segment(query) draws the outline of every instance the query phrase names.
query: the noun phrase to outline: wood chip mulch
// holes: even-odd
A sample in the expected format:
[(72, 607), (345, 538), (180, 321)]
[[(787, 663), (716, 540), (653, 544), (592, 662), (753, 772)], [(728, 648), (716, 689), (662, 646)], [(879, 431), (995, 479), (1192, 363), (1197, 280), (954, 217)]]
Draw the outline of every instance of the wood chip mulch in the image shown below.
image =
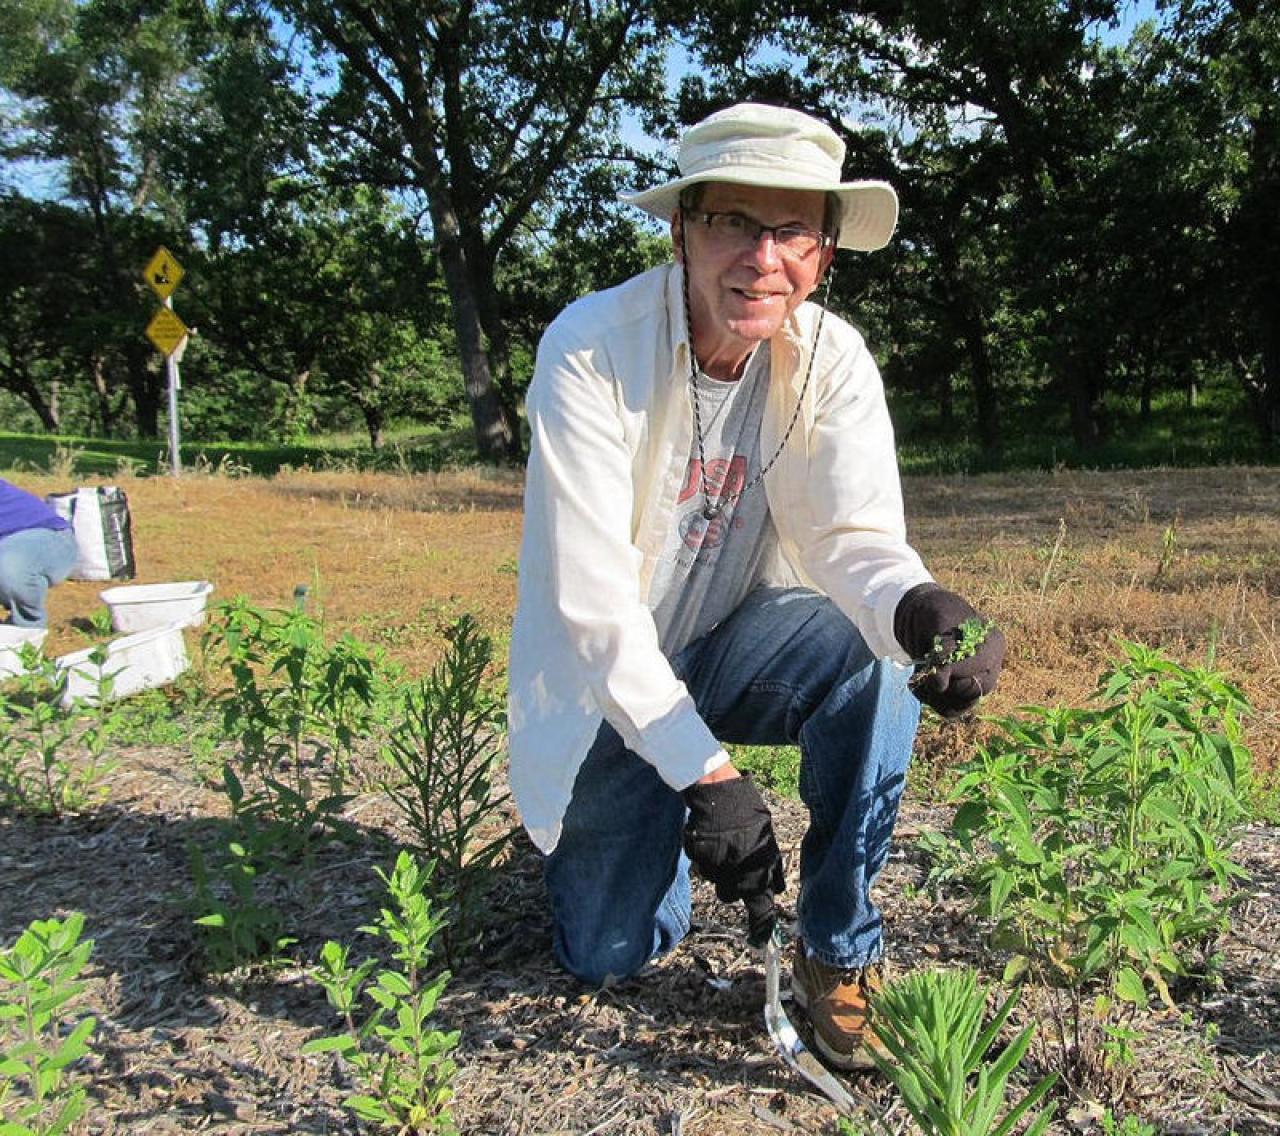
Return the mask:
[[(379, 898), (372, 866), (388, 863), (397, 823), (372, 796), (358, 800), (352, 814), (372, 839), (323, 849), (308, 875), (281, 883), (277, 901), (290, 916), (297, 963), (217, 980), (200, 975), (189, 912), (188, 845), (211, 838), (211, 818), (224, 814), (222, 798), (195, 780), (185, 755), (153, 749), (126, 754), (111, 780), (109, 801), (88, 815), (56, 821), (0, 815), (0, 943), (9, 944), (29, 921), (81, 910), (95, 944), (83, 1006), (99, 1016), (91, 1057), (78, 1069), (91, 1093), (85, 1133), (356, 1133), (362, 1130), (340, 1105), (352, 1085), (334, 1056), (301, 1056), (301, 1045), (336, 1025), (322, 991), (305, 969), (327, 937), (353, 944), (358, 958), (370, 942), (356, 931), (375, 914)], [(694, 931), (682, 947), (640, 977), (599, 992), (585, 989), (554, 966), (537, 854), (519, 837), (489, 897), (493, 917), (480, 947), (458, 965), (439, 1007), (443, 1026), (462, 1030), (453, 1117), (462, 1133), (552, 1135), (836, 1133), (834, 1110), (789, 1073), (772, 1051), (762, 1025), (763, 975), (760, 959), (743, 946), (740, 916), (698, 885)], [(1220, 979), (1185, 993), (1177, 1009), (1148, 1017), (1122, 1105), (1168, 1134), (1277, 1133), (1280, 1125), (1280, 829), (1257, 825), (1246, 831), (1236, 852), (1253, 877), (1221, 949)], [(946, 822), (945, 812), (909, 801), (904, 805), (895, 852), (877, 887), (895, 968), (974, 964), (990, 979), (1001, 967), (959, 900), (933, 898), (921, 888), (928, 865), (915, 837)], [(851, 1086), (886, 1111), (896, 1132), (910, 1132), (904, 1112), (878, 1078), (859, 1076)], [(804, 830), (802, 805), (774, 799), (780, 841), (794, 853)], [(1091, 1131), (1089, 1102), (1061, 1100), (1052, 1133)]]

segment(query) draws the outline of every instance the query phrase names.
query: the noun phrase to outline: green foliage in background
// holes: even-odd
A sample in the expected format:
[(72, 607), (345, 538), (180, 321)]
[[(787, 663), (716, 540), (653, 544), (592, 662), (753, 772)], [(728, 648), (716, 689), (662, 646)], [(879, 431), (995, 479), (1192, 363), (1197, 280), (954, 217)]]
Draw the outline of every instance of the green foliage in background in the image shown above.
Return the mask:
[[(753, 7), (691, 2), (671, 11), (627, 0), (567, 21), (557, 9), (493, 0), (442, 35), (375, 8), (354, 13), (312, 0), (230, 8), (200, 4), (123, 14), (107, 0), (0, 0), (0, 84), (7, 110), (0, 128), (0, 420), (23, 429), (120, 437), (162, 433), (165, 367), (141, 333), (156, 304), (138, 274), (162, 242), (188, 269), (174, 308), (197, 332), (184, 357), (182, 411), (187, 437), (295, 441), (315, 431), (362, 431), (372, 452), (395, 419), (463, 424), (471, 453), (498, 461), (519, 458), (516, 409), (540, 334), (563, 304), (671, 256), (665, 232), (616, 200), (618, 191), (664, 181), (681, 127), (740, 98), (784, 102), (810, 110), (843, 132), (851, 168), (910, 189), (895, 242), (877, 257), (840, 257), (833, 306), (863, 327), (882, 360), (909, 469), (946, 470), (1274, 460), (1280, 429), (1279, 259), (1275, 201), (1278, 27), (1270, 6), (1172, 1), (1134, 11), (1113, 0), (1018, 5), (966, 35), (927, 0), (885, 6), (852, 37), (840, 6), (796, 2), (761, 18)], [(785, 45), (785, 68), (763, 41)]]

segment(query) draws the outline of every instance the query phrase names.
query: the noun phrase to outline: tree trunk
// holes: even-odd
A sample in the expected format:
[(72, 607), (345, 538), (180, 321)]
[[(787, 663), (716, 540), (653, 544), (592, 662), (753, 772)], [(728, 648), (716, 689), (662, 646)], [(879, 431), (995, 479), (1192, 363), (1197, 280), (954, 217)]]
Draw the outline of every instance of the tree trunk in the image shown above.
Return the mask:
[(457, 218), (452, 209), (433, 199), (431, 205), (439, 252), (450, 297), (455, 329), (462, 363), (465, 391), (474, 427), (478, 452), (484, 461), (518, 461), (522, 455), (518, 434), (504, 412), (493, 378), (483, 338), (478, 297), (472, 282), (459, 233)]
[(114, 414), (106, 374), (105, 357), (100, 353), (96, 353), (91, 357), (89, 369), (96, 399), (101, 430), (104, 437), (112, 437), (114, 428)]
[(57, 414), (56, 385), (53, 387), (50, 398), (46, 400), (36, 385), (27, 375), (16, 370), (7, 369), (6, 381), (1, 386), (22, 398), (38, 417), (45, 431), (49, 433), (57, 433), (59, 425)]
[(937, 387), (937, 402), (939, 418), (939, 424), (943, 432), (948, 435), (952, 434), (956, 428), (954, 389), (954, 375), (950, 373), (939, 373)]
[(1264, 447), (1268, 450), (1274, 449), (1280, 441), (1280, 300), (1273, 293), (1263, 305), (1263, 336), (1259, 396), (1256, 402), (1257, 424)]
[(375, 452), (380, 450), (384, 443), (385, 414), (381, 403), (363, 399), (359, 404), (364, 418), (371, 448)]
[(1106, 425), (1103, 395), (1102, 372), (1098, 361), (1085, 354), (1069, 356), (1068, 371), (1066, 378), (1071, 430), (1074, 441), (1080, 449), (1087, 450), (1097, 446), (1104, 438)]
[(138, 437), (149, 438), (159, 437), (159, 418), (161, 399), (161, 385), (157, 374), (150, 365), (151, 348), (145, 344), (131, 345), (125, 351), (128, 386), (135, 409), (135, 424)]
[(512, 460), (519, 461), (523, 457), (515, 395), (511, 388), (510, 371), (510, 337), (502, 317), (494, 280), (495, 266), (493, 260), (478, 238), (470, 244), (481, 243), (481, 247), (474, 253), (468, 253), (467, 264), (473, 269), (471, 276), (477, 298), (479, 318), (487, 341), (489, 362), (493, 381), (503, 416), (512, 434), (513, 446)]
[(994, 374), (984, 326), (980, 313), (971, 311), (965, 313), (963, 334), (973, 388), (978, 436), (984, 451), (999, 451), (1003, 445), (997, 394), (994, 381)]

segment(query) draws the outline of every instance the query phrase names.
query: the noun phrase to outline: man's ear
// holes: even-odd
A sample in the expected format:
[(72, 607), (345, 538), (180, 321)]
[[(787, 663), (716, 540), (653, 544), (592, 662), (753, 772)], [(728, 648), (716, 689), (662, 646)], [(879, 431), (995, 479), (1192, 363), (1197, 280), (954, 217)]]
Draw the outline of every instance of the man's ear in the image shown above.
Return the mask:
[(825, 276), (826, 272), (830, 269), (835, 255), (836, 247), (834, 242), (827, 245), (822, 249), (821, 258), (821, 266), (818, 276), (819, 282)]
[(833, 244), (823, 248), (820, 255), (820, 266), (815, 278), (812, 291), (816, 290), (822, 283), (826, 274), (831, 268), (834, 259), (835, 247)]
[(683, 264), (683, 222), (681, 213), (678, 208), (671, 217), (670, 230), (674, 258), (677, 263)]

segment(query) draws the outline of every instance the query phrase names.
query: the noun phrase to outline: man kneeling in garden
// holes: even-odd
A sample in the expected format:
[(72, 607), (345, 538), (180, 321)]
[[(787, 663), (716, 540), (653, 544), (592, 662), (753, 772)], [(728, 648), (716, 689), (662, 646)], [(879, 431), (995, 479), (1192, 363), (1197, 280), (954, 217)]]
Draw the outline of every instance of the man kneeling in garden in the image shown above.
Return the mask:
[[(809, 827), (802, 843), (793, 992), (810, 1016), (819, 1050), (842, 1069), (867, 1065), (866, 991), (882, 952), (881, 917), (868, 892), (888, 853), (920, 710), (908, 686), (911, 661), (956, 638), (972, 607), (936, 584), (907, 542), (892, 430), (876, 365), (857, 331), (807, 299), (830, 269), (836, 247), (867, 251), (885, 246), (896, 224), (897, 196), (884, 182), (841, 182), (844, 145), (829, 127), (797, 111), (744, 103), (711, 116), (687, 131), (679, 153), (680, 178), (626, 199), (670, 224), (675, 261), (573, 304), (554, 321), (541, 342), (527, 405), (532, 438), (510, 676), (511, 780), (526, 828), (545, 854), (556, 957), (570, 972), (595, 985), (633, 974), (678, 943), (690, 928), (690, 861), (724, 900), (746, 900), (756, 938), (765, 933), (784, 875), (768, 809), (753, 782), (737, 771), (722, 744), (798, 744)], [(913, 693), (948, 717), (963, 713), (996, 685), (1005, 643), (996, 630), (968, 658), (922, 677)]]

